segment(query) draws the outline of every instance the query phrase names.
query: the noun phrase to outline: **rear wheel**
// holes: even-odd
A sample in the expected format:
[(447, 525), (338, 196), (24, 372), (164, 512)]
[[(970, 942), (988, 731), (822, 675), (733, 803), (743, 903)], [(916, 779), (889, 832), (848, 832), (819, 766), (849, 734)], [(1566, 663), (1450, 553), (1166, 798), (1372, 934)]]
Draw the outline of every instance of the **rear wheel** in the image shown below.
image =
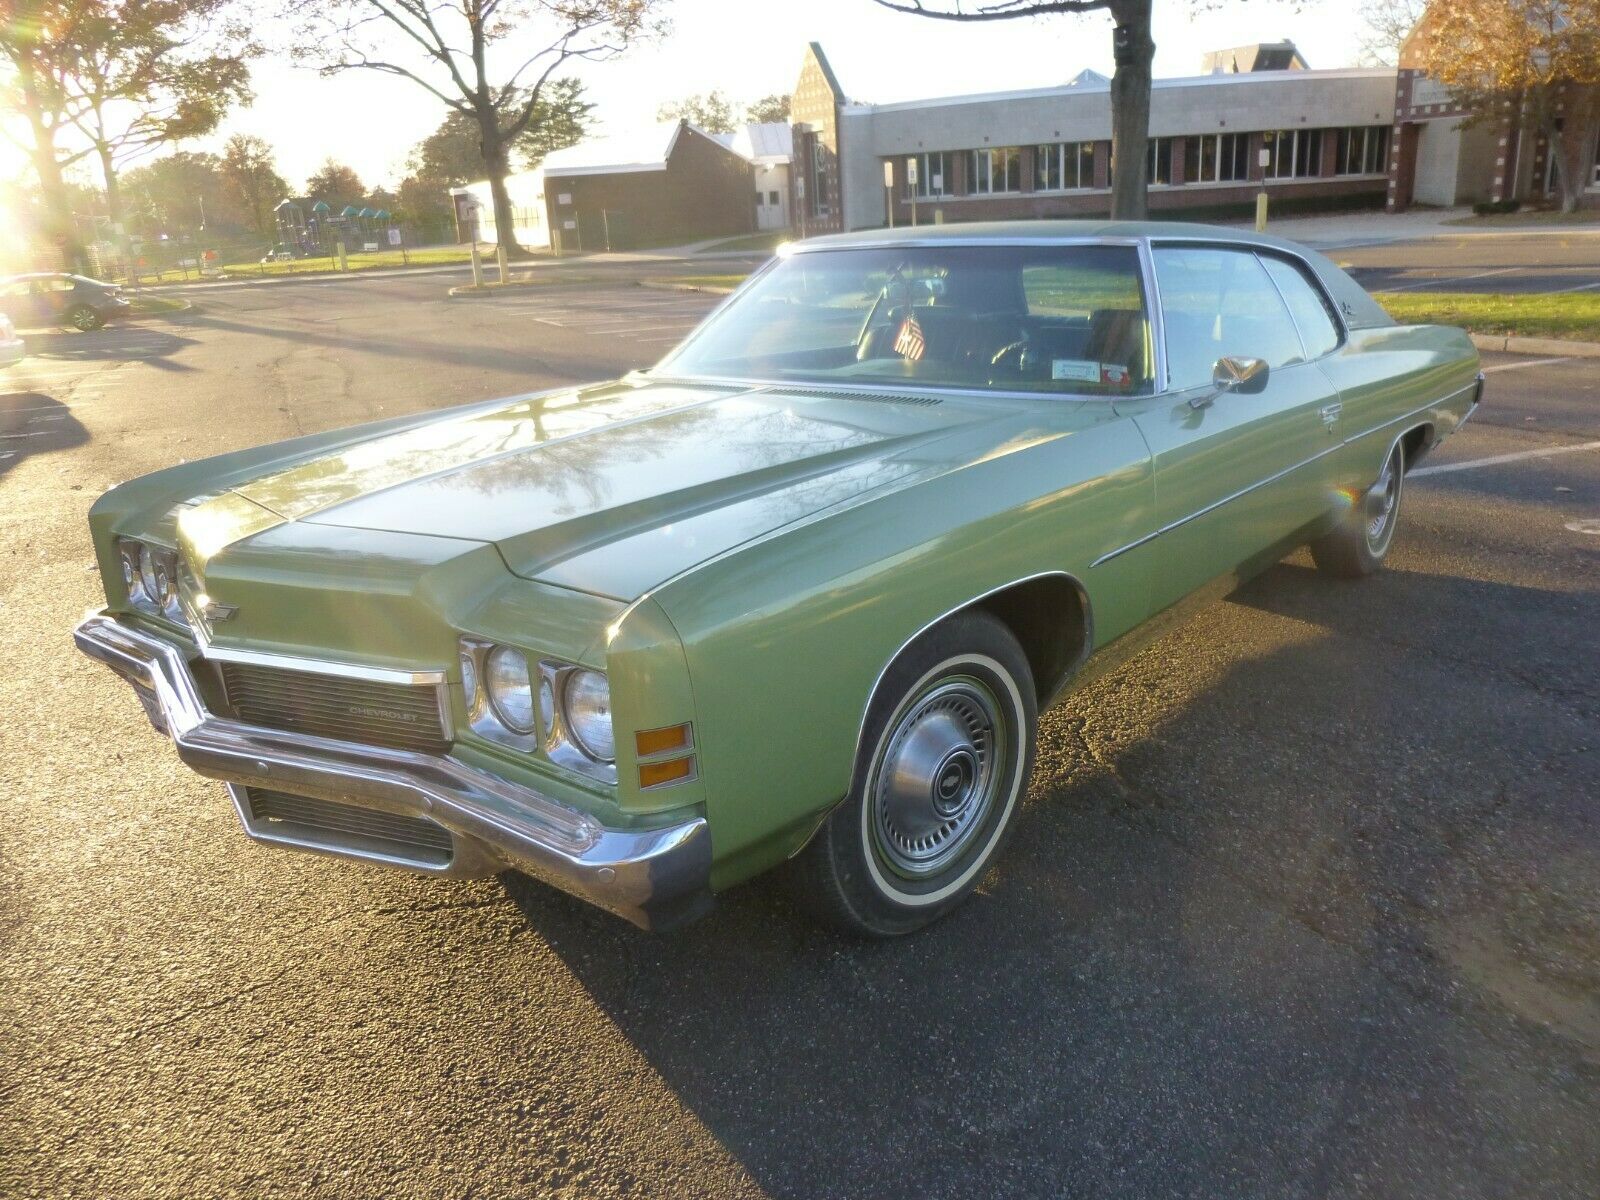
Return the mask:
[(105, 323), (100, 313), (91, 306), (86, 304), (80, 304), (73, 307), (67, 314), (70, 324), (78, 330), (86, 332), (96, 330), (102, 327)]
[(1360, 578), (1371, 574), (1380, 568), (1391, 546), (1401, 507), (1405, 461), (1403, 449), (1398, 443), (1391, 451), (1378, 478), (1346, 515), (1339, 528), (1310, 544), (1317, 567), (1325, 573), (1342, 578)]
[(1033, 765), (1037, 713), (1034, 686), (1026, 657), (1010, 630), (988, 614), (970, 613), (950, 618), (919, 638), (900, 655), (886, 673), (867, 719), (854, 787), (792, 866), (802, 902), (825, 921), (851, 932), (880, 938), (908, 933), (929, 924), (960, 904), (975, 888), (998, 855), (1014, 823)]

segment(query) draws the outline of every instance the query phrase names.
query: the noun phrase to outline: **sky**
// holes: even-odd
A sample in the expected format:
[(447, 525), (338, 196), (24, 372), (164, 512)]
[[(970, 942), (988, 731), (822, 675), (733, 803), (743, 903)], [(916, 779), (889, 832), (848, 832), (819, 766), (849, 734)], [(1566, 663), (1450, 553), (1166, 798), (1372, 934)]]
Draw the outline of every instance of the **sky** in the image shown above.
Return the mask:
[[(1110, 20), (1102, 14), (961, 25), (892, 13), (868, 0), (668, 0), (671, 31), (657, 42), (633, 47), (618, 61), (575, 66), (594, 104), (600, 135), (654, 120), (661, 102), (717, 88), (741, 102), (792, 89), (807, 41), (820, 41), (850, 99), (877, 102), (1043, 86), (1066, 81), (1086, 67), (1111, 74)], [(411, 148), (443, 119), (442, 103), (409, 81), (360, 70), (328, 79), (279, 58), (265, 58), (254, 66), (255, 103), (232, 114), (217, 135), (182, 147), (214, 150), (234, 131), (260, 135), (275, 146), (280, 173), (296, 188), (329, 156), (349, 164), (369, 186), (397, 184)], [(1313, 69), (1355, 65), (1358, 47), (1352, 0), (1229, 0), (1213, 5), (1187, 0), (1155, 0), (1156, 76), (1196, 75), (1203, 51), (1257, 41), (1293, 39)]]

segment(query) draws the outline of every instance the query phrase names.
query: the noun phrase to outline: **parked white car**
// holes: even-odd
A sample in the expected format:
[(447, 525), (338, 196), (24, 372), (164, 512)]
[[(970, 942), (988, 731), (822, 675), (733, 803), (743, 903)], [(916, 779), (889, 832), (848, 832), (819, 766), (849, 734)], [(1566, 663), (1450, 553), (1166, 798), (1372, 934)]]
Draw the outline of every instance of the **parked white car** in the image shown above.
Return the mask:
[(0, 312), (0, 366), (9, 366), (21, 361), (25, 354), (25, 344), (16, 334), (11, 320)]

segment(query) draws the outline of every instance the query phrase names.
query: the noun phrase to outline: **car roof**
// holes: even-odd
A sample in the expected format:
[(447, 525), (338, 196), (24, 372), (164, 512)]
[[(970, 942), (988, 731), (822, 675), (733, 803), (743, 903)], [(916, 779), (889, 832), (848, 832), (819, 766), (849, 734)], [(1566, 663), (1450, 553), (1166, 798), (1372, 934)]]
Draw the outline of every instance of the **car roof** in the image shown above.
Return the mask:
[(1000, 245), (1056, 242), (1063, 239), (1108, 240), (1150, 239), (1178, 239), (1215, 241), (1267, 246), (1305, 254), (1304, 248), (1283, 238), (1232, 227), (1178, 221), (1074, 220), (1037, 220), (978, 222), (864, 230), (814, 237), (795, 244), (796, 250), (888, 244), (989, 243)]

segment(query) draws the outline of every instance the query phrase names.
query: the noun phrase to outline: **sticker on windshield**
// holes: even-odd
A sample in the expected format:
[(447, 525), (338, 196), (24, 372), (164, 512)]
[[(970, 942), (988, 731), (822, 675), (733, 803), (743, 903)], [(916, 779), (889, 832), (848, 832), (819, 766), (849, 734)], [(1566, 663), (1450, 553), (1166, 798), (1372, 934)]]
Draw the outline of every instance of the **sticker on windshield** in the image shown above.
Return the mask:
[(1129, 382), (1129, 370), (1125, 365), (1113, 364), (1100, 364), (1100, 382), (1107, 385), (1122, 386)]
[(1057, 358), (1052, 360), (1052, 379), (1057, 381), (1066, 380), (1100, 383), (1102, 375), (1102, 365), (1098, 362)]

